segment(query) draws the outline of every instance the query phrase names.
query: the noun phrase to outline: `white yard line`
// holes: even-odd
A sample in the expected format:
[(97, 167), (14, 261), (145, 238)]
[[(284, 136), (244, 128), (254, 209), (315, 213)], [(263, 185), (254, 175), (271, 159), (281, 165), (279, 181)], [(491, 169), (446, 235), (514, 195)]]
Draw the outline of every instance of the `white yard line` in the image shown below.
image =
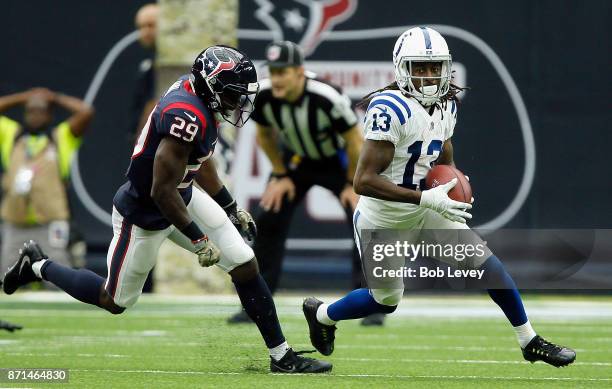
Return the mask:
[[(111, 337), (107, 335), (87, 336), (61, 335), (51, 336), (44, 339), (38, 339), (30, 345), (27, 341), (20, 341), (20, 343), (0, 344), (0, 350), (10, 348), (14, 351), (25, 351), (47, 347), (63, 348), (72, 347), (76, 344), (81, 345), (90, 345), (113, 342), (120, 343), (124, 345), (135, 345), (144, 343), (158, 347), (172, 347), (176, 348), (187, 347), (201, 348), (207, 346), (206, 335), (202, 334), (201, 341), (195, 341), (190, 337), (188, 341), (184, 341), (180, 337), (166, 336), (161, 337), (157, 336), (127, 336)], [(335, 347), (339, 350), (347, 349), (354, 350), (401, 350), (434, 351), (438, 350), (455, 351), (470, 351), (517, 352), (517, 347), (470, 346), (450, 346), (402, 344), (340, 344)], [(609, 348), (590, 348), (575, 348), (576, 352), (592, 354), (609, 353)], [(240, 342), (233, 345), (233, 347), (250, 348), (262, 348), (261, 343)], [(312, 348), (311, 344), (293, 343), (294, 348)]]
[[(399, 308), (392, 314), (391, 318), (411, 319), (446, 319), (450, 320), (457, 319), (499, 319), (503, 321), (504, 317), (498, 307), (493, 304), (490, 308), (476, 308), (468, 306), (459, 308), (439, 307), (415, 307)], [(566, 308), (562, 309), (532, 308), (528, 310), (530, 318), (533, 323), (557, 323), (562, 320), (568, 323), (568, 331), (572, 331), (570, 326), (574, 323), (600, 321), (607, 326), (612, 319), (612, 309), (608, 312), (598, 308), (589, 309), (585, 307), (572, 309)], [(229, 306), (204, 305), (189, 307), (158, 307), (154, 310), (135, 309), (124, 314), (133, 317), (175, 318), (177, 315), (190, 316), (215, 315), (230, 315), (237, 310), (236, 306)], [(110, 317), (110, 314), (100, 310), (60, 309), (20, 309), (9, 309), (14, 315), (35, 317), (40, 316), (59, 315), (67, 317), (76, 317), (91, 318)], [(279, 315), (300, 317), (303, 315), (299, 306), (291, 307), (283, 305), (277, 305), (277, 311)], [(612, 328), (607, 329), (602, 325), (602, 331), (612, 332)]]
[[(563, 377), (532, 377), (510, 376), (488, 376), (466, 375), (398, 375), (376, 374), (337, 374), (333, 373), (329, 374), (276, 374), (268, 373), (269, 377), (281, 376), (285, 377), (292, 376), (302, 376), (332, 378), (335, 377), (360, 378), (376, 378), (399, 379), (438, 379), (461, 380), (498, 380), (513, 381), (517, 380), (540, 381), (588, 382), (603, 382), (612, 381), (612, 378), (585, 378)], [(252, 373), (238, 372), (209, 372), (187, 371), (147, 370), (125, 370), (103, 369), (70, 369), (71, 372), (119, 373), (136, 374), (157, 374), (180, 375), (208, 375), (212, 376), (219, 375), (253, 375)]]
[[(96, 329), (96, 337), (106, 337), (111, 336), (119, 338), (139, 336), (160, 337), (168, 337), (177, 338), (185, 327), (179, 323), (165, 329), (133, 330)], [(511, 334), (506, 328), (502, 328), (497, 335), (472, 335), (466, 334), (444, 335), (439, 334), (435, 335), (410, 333), (410, 339), (416, 339), (457, 340), (462, 340), (469, 339), (475, 341), (481, 341), (498, 340), (505, 337), (511, 336)], [(70, 329), (68, 334), (62, 335), (57, 329), (45, 328), (27, 328), (27, 333), (35, 335), (50, 335), (56, 337), (72, 337), (91, 336), (92, 331), (86, 328), (78, 329)], [(374, 341), (379, 340), (398, 340), (405, 339), (406, 335), (393, 333), (393, 330), (384, 330), (386, 333), (359, 333), (360, 338), (366, 339)], [(606, 336), (589, 336), (587, 341), (601, 343), (612, 343), (612, 337)], [(586, 330), (579, 328), (574, 329), (574, 331), (564, 328), (561, 332), (565, 335), (572, 332), (579, 332), (580, 334), (597, 332), (597, 329)], [(0, 344), (15, 342), (12, 340), (6, 340), (0, 339)], [(555, 331), (550, 327), (546, 325), (546, 331), (551, 332)], [(288, 323), (282, 327), (289, 327)], [(612, 331), (612, 327), (607, 329)]]
[[(333, 361), (363, 362), (367, 363), (374, 362), (397, 362), (420, 363), (434, 363), (445, 364), (449, 363), (464, 364), (489, 364), (512, 365), (530, 365), (528, 361), (514, 360), (489, 360), (467, 359), (424, 359), (408, 358), (362, 358), (332, 357)], [(114, 358), (137, 359), (145, 359), (150, 357), (141, 355), (111, 354), (103, 353), (99, 354), (89, 353), (68, 354), (54, 353), (36, 353), (8, 352), (4, 355), (14, 356), (33, 357), (72, 357), (97, 358)], [(231, 357), (227, 358), (219, 356), (208, 356), (204, 357), (186, 356), (182, 356), (181, 359), (186, 360), (212, 360), (240, 360), (267, 361), (268, 357)], [(612, 362), (579, 362), (573, 362), (572, 366), (612, 366)], [(176, 359), (176, 356), (156, 355), (155, 359)]]
[[(236, 294), (185, 295), (154, 294), (144, 294), (138, 301), (148, 303), (178, 303), (183, 304), (188, 303), (224, 305), (240, 303)], [(462, 302), (468, 304), (488, 305), (490, 299), (486, 296), (452, 294), (435, 296), (435, 295), (412, 295), (407, 294), (404, 298), (402, 304), (425, 305), (455, 306)], [(0, 302), (28, 301), (33, 302), (70, 302), (76, 300), (61, 291), (41, 291), (31, 292), (19, 292), (10, 296), (0, 295)], [(535, 300), (529, 301), (529, 304), (534, 306), (541, 305), (556, 307), (589, 306), (606, 306), (612, 309), (612, 299), (597, 298), (596, 300), (580, 299), (574, 299), (570, 296), (562, 300), (557, 296), (553, 296), (549, 299), (544, 296), (540, 296)], [(292, 305), (296, 303), (301, 304), (305, 296), (313, 295), (311, 291), (284, 293), (274, 297), (279, 303)], [(317, 294), (318, 299), (333, 300), (339, 298), (343, 294)]]
[[(479, 319), (483, 318), (504, 319), (500, 309), (486, 297), (462, 296), (406, 296), (392, 317), (415, 318)], [(169, 317), (179, 314), (187, 315), (216, 314), (223, 315), (234, 312), (238, 306), (238, 298), (232, 295), (185, 296), (158, 295), (143, 295), (135, 309), (127, 311), (128, 315), (151, 317)], [(526, 306), (531, 318), (542, 322), (560, 320), (580, 322), (597, 320), (612, 321), (612, 301), (564, 301), (539, 299), (535, 301), (527, 301)], [(26, 292), (11, 296), (0, 296), (0, 308), (3, 303), (28, 302), (51, 302), (60, 303), (77, 302), (62, 292)], [(276, 296), (275, 301), (280, 315), (290, 315), (301, 316), (301, 304), (303, 297), (297, 296)], [(16, 313), (34, 317), (38, 311), (47, 313), (60, 312), (66, 316), (96, 317), (107, 313), (90, 310), (81, 310), (33, 309), (26, 307), (26, 309), (10, 309)], [(334, 301), (339, 296), (323, 296), (326, 301)]]

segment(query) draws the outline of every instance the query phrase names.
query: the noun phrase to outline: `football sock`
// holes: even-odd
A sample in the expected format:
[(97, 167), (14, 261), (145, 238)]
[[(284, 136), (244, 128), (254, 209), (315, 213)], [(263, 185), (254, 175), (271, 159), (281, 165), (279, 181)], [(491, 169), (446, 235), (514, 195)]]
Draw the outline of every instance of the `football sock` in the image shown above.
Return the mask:
[(496, 288), (487, 290), (492, 299), (502, 310), (512, 325), (516, 327), (526, 324), (528, 321), (526, 313), (519, 293), (514, 282), (510, 276), (506, 271), (500, 261), (496, 256), (493, 255), (486, 260), (481, 268), (485, 270), (485, 274), (487, 278), (487, 282), (493, 283)]
[[(394, 311), (397, 306), (389, 306), (380, 304), (376, 302), (370, 293), (369, 289), (364, 288), (354, 290), (339, 300), (329, 305), (326, 310), (327, 317), (334, 321), (362, 318), (374, 313), (390, 313)], [(317, 313), (317, 319), (319, 316), (318, 311)]]
[[(94, 305), (99, 306), (100, 291), (105, 281), (104, 278), (89, 270), (83, 269), (73, 269), (46, 259), (46, 261), (40, 266), (38, 270), (42, 279), (49, 281), (76, 299), (83, 302)], [(38, 276), (39, 274), (33, 269)]]
[(31, 265), (32, 270), (38, 278), (42, 279), (41, 271), (41, 267), (48, 261), (45, 259), (41, 259), (43, 260), (38, 261)]
[(268, 287), (261, 275), (257, 273), (257, 276), (245, 282), (240, 283), (234, 282), (235, 287), (243, 307), (248, 316), (255, 322), (269, 350), (285, 343), (285, 338), (283, 334), (278, 320), (274, 303), (272, 296)]
[(525, 324), (518, 326), (513, 327), (519, 344), (523, 350), (536, 335), (537, 335), (533, 329), (529, 321), (528, 320)]
[(330, 304), (321, 304), (318, 308), (316, 314), (317, 321), (322, 324), (330, 326), (337, 324), (335, 323), (337, 322), (328, 317), (327, 310)]
[(289, 349), (290, 348), (287, 342), (286, 341), (275, 347), (269, 349), (270, 356), (276, 361), (278, 361), (283, 358)]

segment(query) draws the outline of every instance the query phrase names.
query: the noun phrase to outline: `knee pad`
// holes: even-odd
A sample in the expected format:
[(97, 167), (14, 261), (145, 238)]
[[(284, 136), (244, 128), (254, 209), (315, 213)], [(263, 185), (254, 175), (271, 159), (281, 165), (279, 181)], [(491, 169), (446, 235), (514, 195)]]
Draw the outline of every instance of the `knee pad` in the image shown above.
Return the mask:
[(227, 218), (226, 221), (221, 227), (209, 232), (209, 236), (221, 251), (221, 259), (217, 265), (227, 272), (231, 271), (236, 267), (249, 261), (255, 257), (254, 253), (252, 249), (244, 240), (233, 224)]
[(376, 302), (382, 305), (388, 306), (394, 308), (390, 311), (393, 312), (401, 300), (403, 295), (403, 289), (371, 289), (372, 296)]

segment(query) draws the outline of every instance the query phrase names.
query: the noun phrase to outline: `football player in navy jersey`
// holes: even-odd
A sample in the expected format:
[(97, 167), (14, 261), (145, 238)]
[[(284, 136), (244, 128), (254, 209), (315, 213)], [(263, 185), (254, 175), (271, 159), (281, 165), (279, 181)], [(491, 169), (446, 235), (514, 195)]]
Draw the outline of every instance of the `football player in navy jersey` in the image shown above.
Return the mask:
[[(191, 74), (181, 77), (171, 86), (152, 111), (136, 143), (127, 174), (128, 181), (119, 188), (114, 198), (112, 219), (114, 235), (107, 254), (108, 273), (105, 279), (88, 270), (68, 268), (49, 259), (34, 241), (25, 243), (16, 262), (5, 275), (3, 289), (8, 295), (29, 282), (45, 280), (52, 283), (80, 301), (98, 306), (114, 314), (120, 314), (138, 300), (148, 273), (155, 264), (159, 247), (166, 238), (197, 255), (200, 264), (205, 267), (217, 265), (230, 275), (246, 312), (257, 325), (270, 353), (270, 371), (289, 373), (316, 373), (330, 371), (332, 364), (301, 356), (289, 347), (282, 332), (270, 291), (259, 273), (254, 253), (241, 237), (241, 233), (252, 239), (257, 232), (251, 214), (238, 207), (231, 195), (223, 185), (210, 158), (217, 142), (217, 121), (226, 120), (236, 126), (242, 126), (249, 118), (259, 86), (254, 65), (241, 51), (227, 46), (212, 46), (201, 52), (192, 66)], [(194, 179), (204, 191), (193, 187)]]

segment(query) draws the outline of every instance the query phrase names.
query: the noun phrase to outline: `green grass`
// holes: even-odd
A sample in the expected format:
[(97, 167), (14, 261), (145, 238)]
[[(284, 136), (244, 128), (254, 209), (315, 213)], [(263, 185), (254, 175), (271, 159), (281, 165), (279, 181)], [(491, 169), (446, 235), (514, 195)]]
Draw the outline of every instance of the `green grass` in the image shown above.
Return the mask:
[[(122, 315), (114, 316), (88, 306), (62, 298), (59, 293), (26, 293), (0, 298), (0, 318), (22, 324), (26, 329), (12, 334), (0, 333), (0, 367), (39, 368), (70, 368), (69, 386), (93, 388), (267, 387), (367, 388), (388, 387), (444, 388), (467, 387), (612, 387), (612, 304), (609, 299), (526, 299), (535, 329), (549, 339), (575, 348), (578, 352), (577, 363), (559, 370), (541, 363), (530, 364), (523, 361), (511, 328), (486, 298), (447, 297), (406, 299), (402, 304), (403, 310), (390, 317), (384, 328), (364, 328), (355, 321), (341, 323), (337, 336), (335, 353), (327, 359), (334, 363), (334, 370), (330, 375), (314, 376), (273, 375), (269, 373), (267, 352), (254, 325), (227, 326), (224, 319), (237, 308), (235, 300), (226, 297), (176, 298), (144, 297), (133, 309)], [(294, 349), (311, 349), (298, 297), (279, 297), (277, 304), (285, 334)], [(547, 316), (552, 306), (556, 313), (567, 311), (567, 317)], [(40, 384), (29, 383), (21, 386), (40, 387)], [(1, 381), (0, 386), (12, 386)]]

